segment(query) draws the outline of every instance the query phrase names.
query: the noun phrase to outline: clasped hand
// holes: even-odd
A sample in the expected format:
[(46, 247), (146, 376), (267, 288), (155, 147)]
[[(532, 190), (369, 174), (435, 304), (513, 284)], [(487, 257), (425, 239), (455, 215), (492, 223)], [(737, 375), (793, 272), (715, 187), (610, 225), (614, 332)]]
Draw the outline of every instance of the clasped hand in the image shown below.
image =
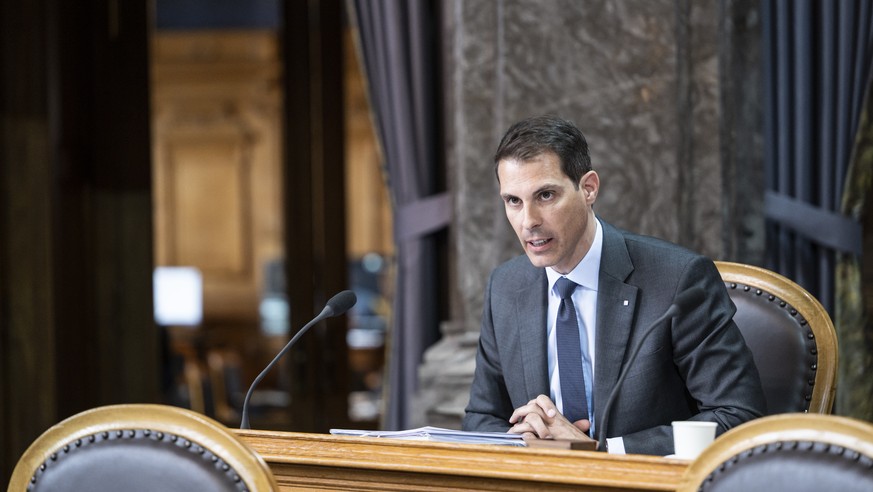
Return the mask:
[(556, 406), (547, 395), (541, 395), (515, 410), (508, 421), (514, 426), (507, 431), (511, 433), (522, 434), (527, 438), (554, 439), (593, 440), (587, 434), (590, 428), (590, 420), (582, 419), (572, 423), (558, 411)]

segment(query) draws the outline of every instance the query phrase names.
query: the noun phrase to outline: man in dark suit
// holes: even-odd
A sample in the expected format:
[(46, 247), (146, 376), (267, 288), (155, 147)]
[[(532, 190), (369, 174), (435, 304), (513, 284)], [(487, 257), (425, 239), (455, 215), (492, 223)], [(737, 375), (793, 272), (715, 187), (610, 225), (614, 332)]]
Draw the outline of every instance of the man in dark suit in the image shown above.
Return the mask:
[(691, 288), (702, 288), (705, 298), (681, 315), (658, 325), (642, 346), (613, 405), (606, 432), (609, 451), (665, 455), (673, 453), (671, 421), (700, 420), (716, 422), (718, 434), (765, 413), (765, 402), (758, 373), (746, 344), (732, 319), (735, 310), (712, 260), (667, 242), (622, 231), (597, 218), (592, 210), (599, 191), (599, 177), (591, 167), (586, 141), (573, 123), (547, 115), (521, 121), (509, 129), (497, 149), (495, 165), (506, 214), (526, 253), (495, 268), (487, 285), (475, 375), (463, 425), (465, 430), (524, 432), (542, 438), (590, 439), (598, 434), (604, 406), (629, 353), (646, 328), (669, 308), (679, 294)]

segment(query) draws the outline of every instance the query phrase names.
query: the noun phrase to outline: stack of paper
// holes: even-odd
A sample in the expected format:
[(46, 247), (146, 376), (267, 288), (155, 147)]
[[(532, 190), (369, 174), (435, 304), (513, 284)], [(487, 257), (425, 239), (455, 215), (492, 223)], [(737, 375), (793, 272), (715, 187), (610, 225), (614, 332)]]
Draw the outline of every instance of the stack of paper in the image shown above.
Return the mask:
[(500, 432), (471, 432), (427, 426), (413, 429), (398, 431), (384, 431), (337, 429), (331, 429), (330, 433), (336, 435), (343, 435), (363, 437), (377, 437), (412, 440), (422, 440), (474, 444), (492, 444), (518, 446), (527, 446), (520, 434), (512, 434)]

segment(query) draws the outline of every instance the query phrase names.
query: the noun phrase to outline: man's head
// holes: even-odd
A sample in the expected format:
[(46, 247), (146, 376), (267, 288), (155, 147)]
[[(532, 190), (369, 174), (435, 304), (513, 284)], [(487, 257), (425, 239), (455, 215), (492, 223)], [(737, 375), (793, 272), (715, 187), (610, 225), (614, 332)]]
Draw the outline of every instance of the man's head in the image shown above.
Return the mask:
[(592, 208), (599, 190), (599, 177), (591, 168), (587, 145), (581, 133), (572, 123), (553, 117), (530, 118), (512, 126), (502, 140), (495, 156), (496, 171), (507, 216), (532, 264), (538, 267), (550, 267), (563, 274), (569, 273), (582, 259), (590, 248), (597, 230)]
[(512, 158), (522, 161), (526, 161), (546, 152), (552, 152), (558, 157), (563, 173), (575, 183), (579, 183), (580, 178), (592, 169), (588, 145), (582, 133), (572, 122), (550, 115), (529, 118), (518, 122), (509, 128), (502, 139), (494, 156), (495, 173), (501, 160)]

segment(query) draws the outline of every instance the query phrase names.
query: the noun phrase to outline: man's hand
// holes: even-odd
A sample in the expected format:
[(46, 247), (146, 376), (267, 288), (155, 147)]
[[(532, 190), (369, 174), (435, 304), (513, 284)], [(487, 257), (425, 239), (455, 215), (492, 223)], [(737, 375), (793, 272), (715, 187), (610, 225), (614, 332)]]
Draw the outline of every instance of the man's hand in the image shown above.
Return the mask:
[(590, 422), (585, 418), (572, 423), (559, 413), (555, 405), (547, 395), (539, 395), (536, 399), (532, 400), (525, 405), (514, 410), (508, 422), (515, 425), (507, 432), (521, 434), (527, 437), (534, 437), (542, 439), (556, 439), (593, 440), (586, 434), (590, 428)]

